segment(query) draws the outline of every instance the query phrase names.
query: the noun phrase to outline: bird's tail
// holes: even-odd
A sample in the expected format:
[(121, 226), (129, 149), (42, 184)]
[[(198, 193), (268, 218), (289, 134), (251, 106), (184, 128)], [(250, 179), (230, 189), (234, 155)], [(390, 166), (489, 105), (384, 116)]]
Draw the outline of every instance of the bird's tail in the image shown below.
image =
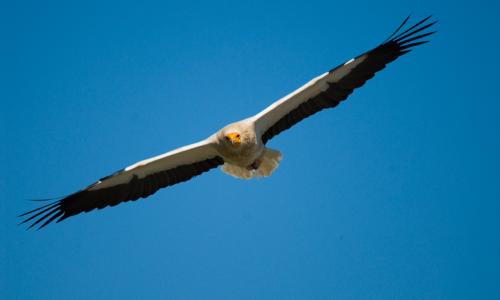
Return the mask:
[(259, 167), (255, 170), (256, 176), (270, 176), (275, 169), (277, 168), (282, 157), (281, 153), (279, 151), (268, 148), (265, 148), (263, 154), (260, 158), (260, 163)]
[(256, 168), (242, 167), (228, 163), (224, 163), (222, 167), (222, 171), (234, 177), (244, 179), (250, 179), (256, 177), (263, 177), (270, 176), (273, 171), (277, 168), (282, 157), (280, 152), (269, 148), (265, 148), (263, 153), (258, 159), (256, 163)]

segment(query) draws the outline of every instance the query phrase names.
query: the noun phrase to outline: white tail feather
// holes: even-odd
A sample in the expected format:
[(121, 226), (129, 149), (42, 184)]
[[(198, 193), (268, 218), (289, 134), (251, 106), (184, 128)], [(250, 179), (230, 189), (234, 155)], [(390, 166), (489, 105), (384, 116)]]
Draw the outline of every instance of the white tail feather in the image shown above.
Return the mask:
[(281, 153), (278, 151), (272, 149), (266, 148), (265, 147), (263, 155), (260, 158), (260, 164), (255, 173), (256, 176), (270, 176), (275, 169), (277, 168), (282, 157)]
[(269, 148), (265, 148), (262, 156), (258, 158), (259, 162), (259, 167), (256, 169), (249, 169), (246, 167), (242, 167), (228, 163), (224, 163), (221, 169), (225, 173), (237, 178), (250, 179), (256, 177), (263, 177), (270, 176), (275, 169), (277, 168), (282, 157), (280, 152)]

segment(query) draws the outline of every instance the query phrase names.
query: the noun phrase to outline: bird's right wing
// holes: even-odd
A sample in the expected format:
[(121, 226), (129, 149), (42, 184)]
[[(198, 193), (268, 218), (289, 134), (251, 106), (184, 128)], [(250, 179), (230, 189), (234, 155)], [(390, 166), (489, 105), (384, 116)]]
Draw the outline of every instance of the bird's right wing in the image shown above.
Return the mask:
[(377, 47), (358, 56), (315, 78), (297, 90), (277, 101), (252, 118), (255, 123), (257, 131), (261, 136), (264, 143), (304, 119), (324, 109), (334, 107), (347, 98), (355, 89), (360, 87), (388, 64), (400, 56), (410, 52), (413, 47), (428, 42), (421, 39), (435, 33), (431, 32), (420, 33), (431, 26), (436, 22), (426, 23), (430, 17), (425, 18), (407, 29), (403, 29), (409, 18), (409, 16), (387, 40)]
[(44, 221), (39, 228), (43, 227), (55, 220), (60, 221), (77, 214), (116, 205), (123, 202), (147, 197), (162, 188), (182, 182), (218, 166), (223, 164), (223, 160), (218, 154), (211, 138), (209, 139), (177, 149), (155, 157), (141, 161), (101, 179), (87, 187), (62, 199), (20, 215), (27, 218), (21, 223), (32, 221), (30, 228)]

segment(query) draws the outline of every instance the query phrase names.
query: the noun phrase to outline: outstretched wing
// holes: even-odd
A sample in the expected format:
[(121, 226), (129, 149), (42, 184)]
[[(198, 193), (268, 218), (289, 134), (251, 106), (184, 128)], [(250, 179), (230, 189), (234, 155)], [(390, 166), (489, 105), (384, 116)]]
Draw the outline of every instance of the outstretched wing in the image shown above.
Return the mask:
[(262, 141), (265, 143), (273, 137), (304, 119), (324, 109), (334, 107), (347, 98), (355, 89), (360, 87), (377, 72), (384, 69), (386, 65), (401, 56), (411, 51), (413, 47), (426, 43), (423, 39), (436, 31), (422, 32), (437, 22), (426, 22), (430, 19), (430, 15), (407, 29), (403, 29), (410, 17), (407, 17), (403, 22), (387, 40), (375, 48), (358, 56), (315, 78), (297, 90), (277, 101), (258, 114), (253, 117), (257, 130), (262, 136)]
[(21, 223), (32, 222), (29, 228), (41, 224), (39, 229), (57, 219), (58, 222), (82, 212), (89, 212), (95, 209), (100, 209), (110, 206), (114, 206), (120, 203), (141, 198), (145, 198), (162, 188), (182, 182), (218, 166), (223, 164), (223, 159), (219, 157), (211, 140), (207, 139), (203, 141), (183, 147), (149, 159), (141, 161), (109, 176), (103, 178), (85, 188), (62, 199), (20, 215), (26, 219)]

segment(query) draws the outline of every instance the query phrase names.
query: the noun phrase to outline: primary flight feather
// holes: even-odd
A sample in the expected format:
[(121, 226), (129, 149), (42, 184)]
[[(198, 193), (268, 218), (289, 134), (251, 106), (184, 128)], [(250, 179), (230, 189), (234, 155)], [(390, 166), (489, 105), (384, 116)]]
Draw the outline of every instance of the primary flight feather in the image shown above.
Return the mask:
[(237, 178), (250, 178), (270, 175), (278, 165), (281, 158), (281, 152), (265, 147), (269, 140), (304, 119), (324, 109), (334, 107), (344, 100), (357, 88), (361, 86), (389, 63), (409, 52), (414, 47), (428, 42), (424, 38), (436, 32), (426, 30), (436, 22), (429, 22), (430, 17), (425, 18), (412, 26), (405, 27), (409, 19), (408, 16), (389, 38), (378, 46), (348, 61), (313, 79), (297, 90), (277, 101), (256, 115), (238, 122), (230, 124), (204, 140), (134, 164), (99, 180), (85, 188), (59, 200), (20, 215), (25, 218), (22, 223), (32, 222), (29, 228), (36, 226), (40, 229), (53, 221), (59, 222), (77, 214), (116, 205), (123, 202), (145, 198), (162, 188), (186, 181), (211, 169), (221, 166), (222, 171)]

